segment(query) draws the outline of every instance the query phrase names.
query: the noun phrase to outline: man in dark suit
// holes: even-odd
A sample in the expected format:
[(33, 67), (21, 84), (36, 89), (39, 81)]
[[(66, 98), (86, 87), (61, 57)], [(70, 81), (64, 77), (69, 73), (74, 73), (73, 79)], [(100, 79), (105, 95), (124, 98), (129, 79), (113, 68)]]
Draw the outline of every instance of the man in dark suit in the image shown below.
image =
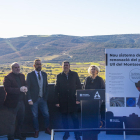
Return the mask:
[[(22, 140), (26, 139), (22, 137), (21, 134), (21, 129), (23, 124), (25, 112), (25, 103), (24, 105), (25, 99), (25, 94), (27, 91), (27, 87), (24, 86), (26, 86), (25, 77), (24, 75), (20, 73), (20, 67), (18, 63), (14, 62), (11, 66), (12, 72), (10, 72), (6, 77), (5, 75), (4, 82), (4, 88), (6, 92), (7, 95), (4, 104), (8, 109), (11, 113), (12, 117), (9, 124), (10, 126), (8, 137), (8, 140), (14, 140), (14, 131), (16, 135), (17, 140), (18, 139)], [(16, 117), (17, 119), (17, 125), (16, 130), (15, 132), (15, 127)]]
[[(72, 118), (75, 130), (79, 128), (79, 122), (77, 112), (77, 105), (75, 104), (80, 104), (80, 102), (78, 101), (76, 101), (76, 89), (81, 89), (81, 84), (77, 73), (73, 71), (70, 70), (70, 65), (68, 61), (66, 61), (62, 63), (63, 72), (57, 75), (57, 77), (55, 86), (56, 102), (56, 106), (59, 107), (60, 107), (60, 111), (62, 115), (62, 121), (64, 129), (68, 129), (68, 116), (70, 116)], [(64, 137), (63, 135), (63, 140), (67, 140), (70, 135), (69, 136), (69, 132), (65, 132)], [(77, 140), (81, 140), (81, 139), (78, 132), (75, 132), (75, 139)]]
[(39, 134), (39, 130), (38, 115), (38, 108), (39, 108), (43, 115), (45, 120), (45, 133), (51, 134), (51, 132), (49, 128), (49, 115), (47, 103), (48, 88), (47, 75), (45, 72), (41, 71), (42, 66), (41, 61), (40, 59), (36, 59), (34, 62), (34, 66), (35, 70), (30, 73), (28, 73), (27, 78), (28, 91), (27, 94), (28, 98), (28, 102), (31, 107), (32, 112), (33, 116), (33, 121), (35, 132), (34, 137), (37, 138)]

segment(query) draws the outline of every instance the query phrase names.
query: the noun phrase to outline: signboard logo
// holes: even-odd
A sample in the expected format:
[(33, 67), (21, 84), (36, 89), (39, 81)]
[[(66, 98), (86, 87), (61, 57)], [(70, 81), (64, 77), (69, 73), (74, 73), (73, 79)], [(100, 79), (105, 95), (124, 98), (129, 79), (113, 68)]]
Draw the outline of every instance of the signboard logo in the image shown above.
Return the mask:
[(94, 99), (101, 99), (101, 98), (98, 91), (95, 93)]
[(120, 122), (120, 120), (118, 119), (110, 119), (110, 122)]
[(80, 94), (80, 97), (90, 97), (90, 95), (88, 94)]

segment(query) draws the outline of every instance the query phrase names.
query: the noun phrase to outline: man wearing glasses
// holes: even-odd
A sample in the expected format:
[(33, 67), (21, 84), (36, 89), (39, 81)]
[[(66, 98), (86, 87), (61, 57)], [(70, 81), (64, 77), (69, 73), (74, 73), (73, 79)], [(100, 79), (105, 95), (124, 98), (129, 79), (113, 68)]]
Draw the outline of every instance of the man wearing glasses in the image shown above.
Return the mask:
[(31, 107), (31, 109), (33, 116), (33, 121), (35, 132), (34, 137), (37, 138), (39, 134), (39, 130), (38, 115), (38, 108), (39, 108), (45, 120), (45, 133), (51, 134), (51, 132), (49, 128), (49, 115), (47, 103), (48, 88), (47, 75), (45, 72), (41, 71), (42, 67), (41, 61), (40, 59), (36, 59), (34, 62), (34, 66), (33, 64), (35, 70), (30, 73), (28, 73), (27, 77), (28, 93), (27, 91), (28, 102)]

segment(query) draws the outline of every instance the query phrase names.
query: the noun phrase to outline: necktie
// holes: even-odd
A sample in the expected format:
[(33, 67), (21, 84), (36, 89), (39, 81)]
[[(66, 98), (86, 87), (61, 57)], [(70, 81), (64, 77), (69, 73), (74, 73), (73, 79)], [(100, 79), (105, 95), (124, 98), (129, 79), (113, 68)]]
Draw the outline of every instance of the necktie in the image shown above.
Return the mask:
[(39, 73), (38, 72), (38, 77), (40, 81), (41, 79), (41, 77)]

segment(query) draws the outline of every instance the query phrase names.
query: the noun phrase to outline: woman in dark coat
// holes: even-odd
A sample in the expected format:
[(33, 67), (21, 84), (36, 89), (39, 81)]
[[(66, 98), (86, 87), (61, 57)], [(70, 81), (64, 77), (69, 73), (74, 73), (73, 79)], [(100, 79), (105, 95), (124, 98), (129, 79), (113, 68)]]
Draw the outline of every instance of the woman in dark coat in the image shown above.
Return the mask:
[[(100, 69), (99, 67), (95, 65), (91, 65), (88, 69), (88, 73), (91, 75), (89, 76), (85, 79), (85, 81), (83, 85), (83, 89), (105, 89), (105, 84), (104, 80), (100, 77), (98, 75), (99, 71), (100, 73)], [(104, 120), (105, 118), (105, 102), (102, 102), (101, 107), (100, 105), (100, 109), (101, 119)], [(104, 122), (103, 120), (102, 122)]]
[(105, 84), (102, 78), (98, 76), (98, 74), (100, 71), (99, 67), (95, 65), (91, 65), (88, 69), (88, 74), (89, 72), (90, 76), (88, 76), (85, 80), (83, 87), (83, 89), (105, 89)]

